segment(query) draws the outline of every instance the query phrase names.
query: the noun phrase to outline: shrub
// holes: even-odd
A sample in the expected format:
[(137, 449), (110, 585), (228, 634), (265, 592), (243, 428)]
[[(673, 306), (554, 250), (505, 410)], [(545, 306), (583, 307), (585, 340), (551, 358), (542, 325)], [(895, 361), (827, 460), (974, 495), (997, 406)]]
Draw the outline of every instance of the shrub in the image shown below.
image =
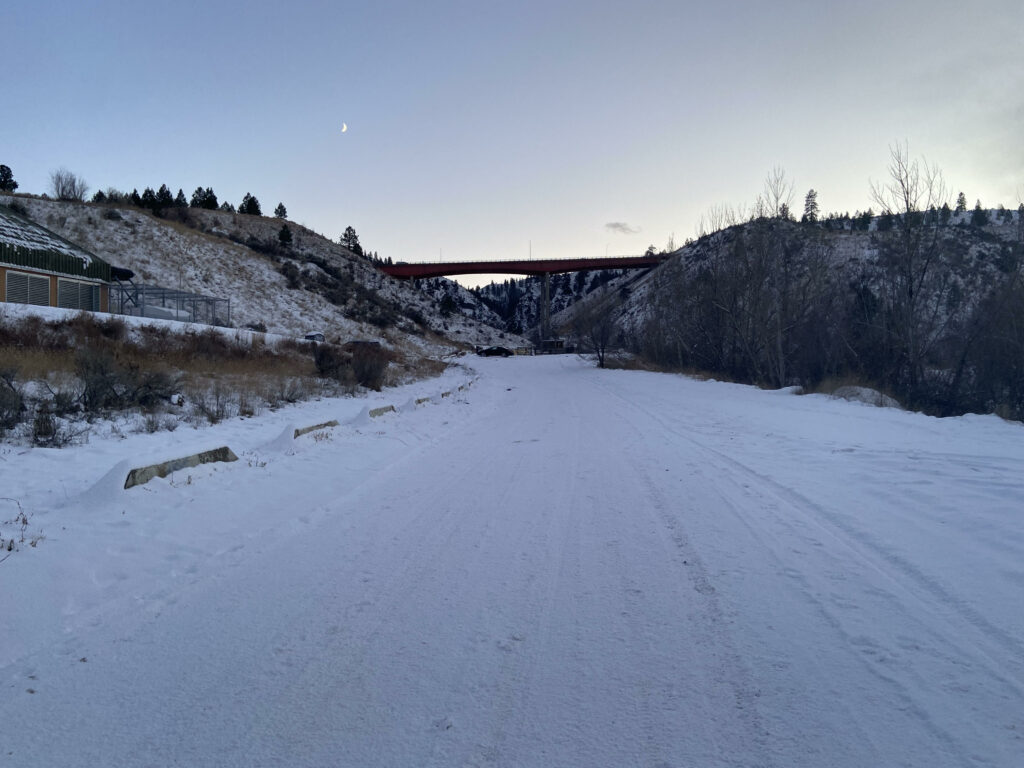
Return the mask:
[(314, 349), (313, 358), (318, 374), (326, 378), (338, 378), (340, 372), (343, 367), (347, 367), (349, 362), (345, 354), (339, 348), (326, 344), (317, 344)]
[(290, 289), (297, 289), (301, 287), (301, 275), (299, 270), (294, 262), (289, 261), (281, 265), (279, 272), (287, 279), (287, 287)]
[(58, 431), (56, 420), (53, 414), (47, 405), (43, 404), (37, 410), (33, 420), (32, 431), (32, 437), (34, 442), (38, 445), (46, 445), (57, 435)]
[(189, 398), (193, 408), (193, 417), (199, 416), (203, 417), (211, 424), (216, 424), (229, 416), (230, 394), (221, 381), (217, 379), (211, 388), (197, 388), (192, 391)]
[(121, 341), (125, 339), (127, 335), (127, 326), (124, 320), (119, 317), (111, 316), (97, 323), (99, 330), (101, 336), (112, 341)]
[(16, 373), (14, 369), (0, 370), (0, 434), (17, 425), (21, 420), (24, 409), (24, 403), (22, 395), (16, 388), (14, 384)]
[(162, 402), (167, 402), (180, 386), (180, 379), (162, 370), (152, 370), (141, 372), (136, 369), (132, 369), (129, 383), (131, 388), (126, 399), (128, 405), (137, 405), (143, 408), (151, 408)]
[(50, 404), (51, 411), (57, 416), (66, 416), (74, 413), (78, 410), (78, 406), (76, 402), (76, 397), (74, 393), (64, 390), (58, 390), (53, 393), (53, 398)]
[(124, 376), (111, 353), (95, 347), (85, 347), (76, 354), (75, 361), (76, 372), (82, 384), (81, 402), (85, 412), (94, 412), (121, 405), (125, 388)]
[(357, 344), (352, 351), (352, 369), (357, 383), (379, 392), (384, 382), (384, 376), (391, 356), (389, 352), (377, 344)]

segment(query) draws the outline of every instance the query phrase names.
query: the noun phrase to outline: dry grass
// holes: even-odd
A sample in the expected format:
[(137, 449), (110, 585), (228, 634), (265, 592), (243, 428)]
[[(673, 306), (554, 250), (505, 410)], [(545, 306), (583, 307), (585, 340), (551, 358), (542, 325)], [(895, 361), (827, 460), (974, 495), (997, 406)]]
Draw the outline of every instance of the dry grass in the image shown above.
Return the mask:
[(75, 368), (73, 350), (50, 350), (0, 347), (0, 357), (3, 361), (3, 367), (15, 370), (19, 380), (31, 380), (50, 381), (54, 375), (73, 375)]
[(431, 378), (439, 376), (448, 368), (448, 363), (442, 360), (431, 358), (420, 358), (402, 366), (416, 378)]
[(610, 352), (606, 354), (604, 367), (607, 369), (622, 370), (636, 370), (664, 372), (665, 369), (657, 366), (650, 362), (630, 354), (620, 354)]
[(713, 374), (703, 370), (690, 367), (681, 367), (662, 364), (641, 356), (629, 354), (622, 355), (609, 353), (605, 361), (605, 369), (632, 370), (665, 373), (671, 373), (683, 375), (689, 378), (701, 381), (705, 381), (713, 379), (719, 381), (731, 381), (728, 377), (722, 374)]
[(830, 395), (842, 387), (859, 387), (874, 390), (888, 396), (895, 398), (890, 391), (874, 382), (867, 381), (861, 377), (851, 375), (849, 376), (832, 376), (824, 378), (812, 391), (812, 393)]
[(74, 432), (69, 423), (117, 411), (136, 410), (146, 414), (144, 429), (170, 428), (171, 413), (198, 422), (214, 423), (235, 416), (254, 416), (265, 410), (320, 395), (350, 393), (358, 382), (372, 388), (380, 388), (393, 355), (380, 347), (351, 350), (336, 349), (340, 365), (329, 379), (318, 374), (313, 352), (330, 346), (287, 340), (271, 345), (259, 334), (233, 334), (213, 328), (174, 334), (165, 326), (128, 327), (121, 318), (81, 313), (65, 320), (46, 320), (37, 316), (14, 320), (0, 317), (0, 351), (6, 396), (5, 418), (0, 432), (7, 431), (40, 444), (62, 445), (54, 438)]

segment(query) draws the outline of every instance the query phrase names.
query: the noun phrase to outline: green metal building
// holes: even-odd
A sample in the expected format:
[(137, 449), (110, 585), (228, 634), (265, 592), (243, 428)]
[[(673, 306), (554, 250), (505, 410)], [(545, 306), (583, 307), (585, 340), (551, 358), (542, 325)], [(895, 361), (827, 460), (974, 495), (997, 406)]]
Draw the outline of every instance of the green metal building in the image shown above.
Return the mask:
[(0, 206), (0, 301), (105, 312), (109, 311), (109, 284), (111, 280), (111, 267), (109, 263), (43, 227), (19, 215), (6, 206)]

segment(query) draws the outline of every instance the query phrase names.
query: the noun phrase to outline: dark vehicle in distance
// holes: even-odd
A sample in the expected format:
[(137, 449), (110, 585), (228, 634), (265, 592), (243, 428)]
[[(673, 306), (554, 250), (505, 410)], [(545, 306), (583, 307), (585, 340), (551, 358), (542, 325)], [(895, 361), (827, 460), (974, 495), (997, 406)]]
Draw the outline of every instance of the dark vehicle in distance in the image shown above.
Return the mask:
[(481, 347), (477, 349), (477, 354), (484, 357), (494, 356), (509, 357), (514, 355), (513, 351), (505, 347), (498, 346)]

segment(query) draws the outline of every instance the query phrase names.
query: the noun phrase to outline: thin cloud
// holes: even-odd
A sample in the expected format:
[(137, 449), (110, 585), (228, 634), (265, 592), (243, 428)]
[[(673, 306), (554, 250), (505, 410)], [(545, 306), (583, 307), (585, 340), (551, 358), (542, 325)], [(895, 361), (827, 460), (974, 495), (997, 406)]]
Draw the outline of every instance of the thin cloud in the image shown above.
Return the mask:
[(621, 234), (630, 235), (639, 233), (641, 231), (640, 227), (634, 227), (625, 222), (610, 222), (605, 225), (606, 229), (616, 234)]

